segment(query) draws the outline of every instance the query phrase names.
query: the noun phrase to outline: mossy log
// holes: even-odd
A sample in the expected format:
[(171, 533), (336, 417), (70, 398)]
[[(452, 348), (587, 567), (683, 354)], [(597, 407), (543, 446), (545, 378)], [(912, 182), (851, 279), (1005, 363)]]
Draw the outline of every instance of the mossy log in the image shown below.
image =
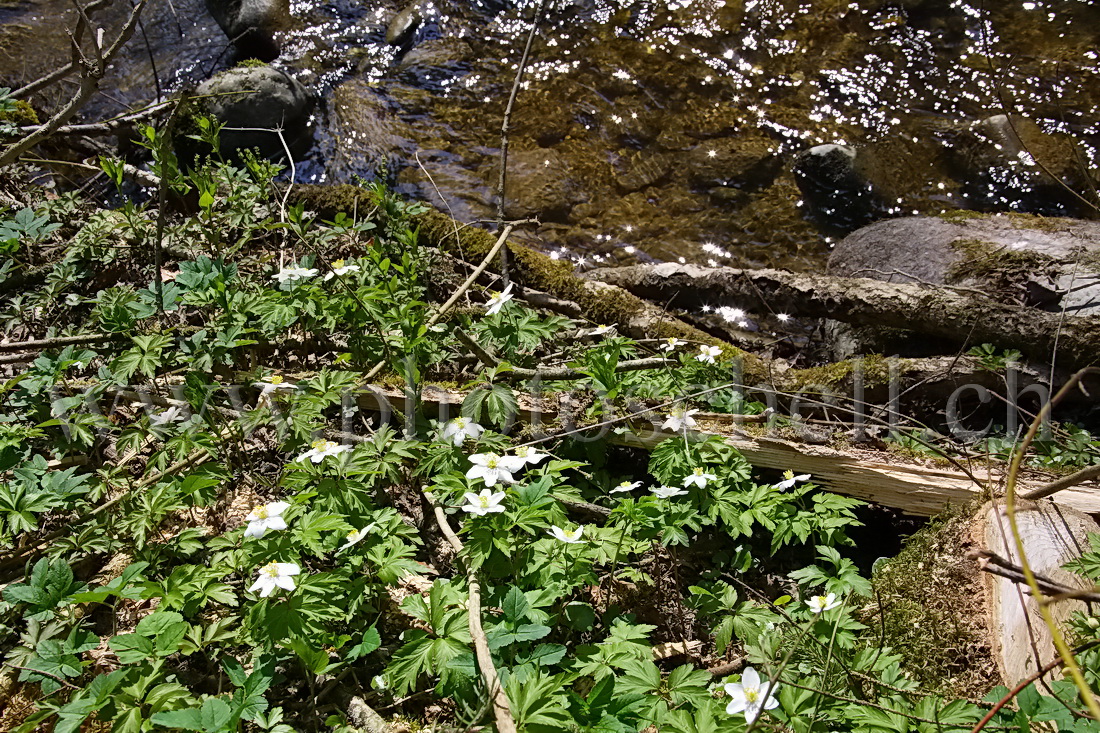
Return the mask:
[[(622, 334), (636, 338), (677, 338), (722, 346), (726, 356), (742, 358), (746, 374), (762, 380), (766, 375), (762, 359), (740, 350), (672, 316), (663, 309), (616, 286), (587, 280), (577, 275), (569, 262), (553, 259), (526, 246), (511, 241), (506, 243), (511, 255), (512, 270), (509, 275), (518, 286), (531, 288), (578, 305), (586, 318), (595, 323), (614, 324)], [(495, 244), (496, 236), (488, 231), (458, 222), (435, 208), (414, 217), (422, 243), (469, 262), (479, 263)], [(326, 219), (340, 212), (367, 211), (372, 207), (367, 191), (347, 184), (328, 186), (296, 183), (291, 189), (290, 200), (302, 203)]]
[(694, 309), (733, 300), (742, 308), (784, 312), (805, 317), (824, 317), (855, 324), (904, 329), (938, 339), (954, 346), (966, 343), (993, 343), (1002, 348), (1015, 348), (1034, 361), (1049, 362), (1056, 351), (1059, 365), (1079, 367), (1100, 363), (1100, 316), (1075, 317), (1002, 303), (988, 297), (931, 286), (889, 283), (871, 279), (802, 274), (770, 269), (750, 270), (713, 268), (667, 263), (654, 266), (642, 265), (597, 270), (586, 274), (587, 279), (619, 286), (640, 297), (663, 303), (673, 308)]

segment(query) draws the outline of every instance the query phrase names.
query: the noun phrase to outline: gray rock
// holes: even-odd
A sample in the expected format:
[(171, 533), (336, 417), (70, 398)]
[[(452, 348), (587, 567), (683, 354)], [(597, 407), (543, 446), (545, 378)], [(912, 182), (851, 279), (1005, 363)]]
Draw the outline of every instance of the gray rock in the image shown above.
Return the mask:
[(310, 120), (314, 105), (314, 98), (300, 83), (285, 73), (268, 66), (236, 67), (216, 75), (201, 84), (195, 93), (203, 99), (204, 111), (216, 117), (229, 128), (258, 128), (250, 130), (223, 130), (220, 137), (222, 156), (232, 157), (241, 149), (256, 148), (262, 157), (275, 160), (285, 158), (284, 146), (277, 129), (282, 128), (282, 136), (293, 158), (300, 158), (309, 148), (313, 139)]
[(827, 271), (832, 275), (866, 277), (892, 282), (913, 282), (969, 287), (1011, 302), (1034, 305), (1050, 311), (1065, 309), (1068, 315), (1100, 315), (1100, 222), (1016, 215), (974, 215), (967, 211), (944, 217), (912, 217), (878, 222), (849, 235), (838, 244), (830, 258)]
[(255, 58), (266, 62), (274, 59), (280, 54), (280, 48), (274, 34), (289, 25), (290, 11), (289, 0), (205, 0), (208, 11), (235, 46), (239, 54), (245, 58)]
[(799, 154), (796, 158), (793, 169), (796, 182), (809, 208), (809, 212), (824, 226), (838, 231), (852, 231), (874, 220), (881, 208), (872, 183), (866, 174), (867, 164), (864, 153), (848, 146), (827, 144), (816, 146)]
[(412, 40), (415, 33), (423, 21), (424, 15), (419, 0), (408, 5), (393, 18), (387, 28), (385, 39), (387, 44), (395, 46), (405, 46)]

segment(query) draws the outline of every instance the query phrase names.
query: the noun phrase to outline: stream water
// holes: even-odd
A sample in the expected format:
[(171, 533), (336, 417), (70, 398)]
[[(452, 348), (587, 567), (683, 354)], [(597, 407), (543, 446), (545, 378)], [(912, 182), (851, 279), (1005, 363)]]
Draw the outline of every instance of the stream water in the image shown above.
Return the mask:
[[(892, 0), (548, 0), (511, 122), (507, 216), (539, 216), (544, 224), (525, 235), (552, 253), (584, 263), (657, 259), (817, 268), (836, 236), (869, 218), (962, 208), (1081, 215), (1077, 201), (1042, 174), (1044, 166), (1087, 197), (1100, 139), (1100, 7), (1086, 0)], [(420, 25), (402, 48), (385, 42), (387, 26), (404, 5), (393, 1), (295, 0), (278, 65), (299, 78), (319, 95), (315, 147), (296, 167), (297, 180), (338, 183), (385, 174), (400, 191), (431, 201), (464, 220), (493, 219), (502, 116), (538, 0), (423, 0)], [(143, 28), (120, 58), (86, 118), (109, 114), (197, 80), (233, 62), (225, 38), (197, 0), (152, 0)], [(67, 1), (26, 0), (0, 6), (0, 83), (15, 85), (67, 60)], [(793, 174), (801, 152), (826, 143), (858, 149), (854, 188), (873, 187), (875, 209), (854, 223), (828, 216), (837, 200), (814, 200)], [(995, 114), (1018, 114), (1025, 150), (997, 137)], [(117, 3), (101, 16), (105, 25), (125, 15), (127, 3)], [(61, 87), (35, 101), (45, 106), (64, 96)]]

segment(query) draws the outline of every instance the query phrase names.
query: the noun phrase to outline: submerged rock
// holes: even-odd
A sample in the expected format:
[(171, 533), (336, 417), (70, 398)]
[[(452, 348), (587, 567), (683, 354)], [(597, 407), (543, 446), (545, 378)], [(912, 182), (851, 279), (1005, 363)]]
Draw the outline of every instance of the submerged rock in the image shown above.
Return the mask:
[(416, 31), (422, 23), (424, 18), (423, 10), (419, 0), (408, 5), (395, 16), (388, 25), (385, 38), (387, 44), (402, 47), (407, 45), (411, 42)]
[(289, 23), (290, 13), (289, 0), (204, 0), (208, 11), (225, 33), (242, 57), (259, 59), (266, 62), (278, 58), (280, 47), (275, 37), (275, 33), (286, 28)]
[[(537, 217), (542, 221), (566, 222), (574, 205), (583, 198), (581, 189), (574, 177), (568, 158), (551, 149), (536, 149), (523, 151), (509, 151), (506, 185), (505, 216), (510, 219)], [(495, 191), (499, 174), (499, 165), (493, 165), (488, 180), (491, 189)]]
[(840, 231), (852, 231), (874, 220), (881, 208), (874, 191), (874, 186), (865, 173), (866, 165), (859, 152), (854, 147), (832, 144), (816, 146), (799, 154), (795, 161), (793, 170), (797, 184), (809, 207), (809, 211), (823, 226)]
[(1023, 117), (998, 114), (968, 125), (949, 128), (942, 134), (950, 174), (964, 186), (971, 205), (984, 210), (1001, 211), (1012, 210), (1046, 216), (1084, 216), (1091, 214), (1091, 207), (1075, 194), (1089, 192), (1095, 184), (1089, 176), (1076, 142), (1069, 135), (1045, 133), (1036, 122)]
[(244, 66), (225, 71), (202, 83), (196, 90), (197, 95), (204, 98), (202, 104), (203, 111), (216, 117), (228, 128), (253, 128), (249, 129), (223, 129), (219, 138), (222, 156), (233, 157), (242, 149), (256, 149), (262, 157), (274, 160), (286, 158), (283, 140), (295, 160), (305, 154), (313, 141), (310, 120), (315, 100), (303, 85), (287, 74), (268, 66)]

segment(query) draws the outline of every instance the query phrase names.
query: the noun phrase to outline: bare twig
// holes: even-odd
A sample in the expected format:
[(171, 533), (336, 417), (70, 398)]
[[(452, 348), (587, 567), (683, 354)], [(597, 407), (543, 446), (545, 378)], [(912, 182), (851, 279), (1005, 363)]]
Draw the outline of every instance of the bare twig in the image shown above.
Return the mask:
[[(491, 700), (498, 733), (516, 733), (517, 728), (511, 714), (508, 698), (501, 684), (493, 662), (486, 637), (481, 622), (480, 586), (475, 569), (471, 566), (467, 568), (469, 630), (473, 641), (477, 662)], [(432, 507), (436, 522), (447, 541), (457, 554), (463, 551), (463, 544), (449, 524), (443, 508), (429, 495), (425, 494)]]
[(15, 352), (60, 347), (71, 345), (79, 345), (92, 344), (122, 338), (121, 334), (105, 333), (78, 336), (68, 336), (8, 343), (0, 343), (0, 352)]
[(1046, 485), (1020, 495), (1022, 499), (1035, 500), (1048, 497), (1062, 490), (1067, 489), (1093, 479), (1100, 478), (1100, 465), (1093, 465), (1080, 470), (1070, 475), (1054, 481)]
[[(996, 554), (986, 550), (974, 550), (969, 553), (970, 557), (979, 561), (979, 566), (982, 571), (1020, 583), (1026, 584), (1027, 580), (1020, 566), (1010, 562)], [(1093, 602), (1100, 602), (1100, 592), (1094, 590), (1074, 588), (1064, 585), (1038, 574), (1033, 574), (1037, 585), (1044, 594), (1059, 599), (1075, 598)]]
[[(104, 50), (98, 33), (92, 42), (95, 59), (89, 59), (74, 42), (74, 54), (79, 57), (75, 62), (81, 67), (82, 80), (76, 93), (68, 103), (35, 132), (27, 135), (9, 146), (0, 153), (0, 167), (8, 165), (17, 159), (25, 152), (50, 136), (76, 114), (79, 109), (94, 95), (111, 62), (132, 35), (142, 12), (149, 0), (140, 0), (133, 8), (126, 23), (110, 47)], [(86, 16), (81, 9), (82, 20), (88, 24)]]
[[(517, 68), (509, 98), (505, 110), (502, 122), (500, 152), (500, 166), (497, 191), (498, 228), (503, 225), (505, 213), (505, 195), (508, 149), (509, 144), (508, 135), (512, 111), (517, 97), (529, 55), (545, 5), (546, 0), (541, 0), (535, 12), (524, 50)], [(508, 249), (501, 250), (500, 265), (502, 278), (506, 286), (510, 284), (510, 262)]]

